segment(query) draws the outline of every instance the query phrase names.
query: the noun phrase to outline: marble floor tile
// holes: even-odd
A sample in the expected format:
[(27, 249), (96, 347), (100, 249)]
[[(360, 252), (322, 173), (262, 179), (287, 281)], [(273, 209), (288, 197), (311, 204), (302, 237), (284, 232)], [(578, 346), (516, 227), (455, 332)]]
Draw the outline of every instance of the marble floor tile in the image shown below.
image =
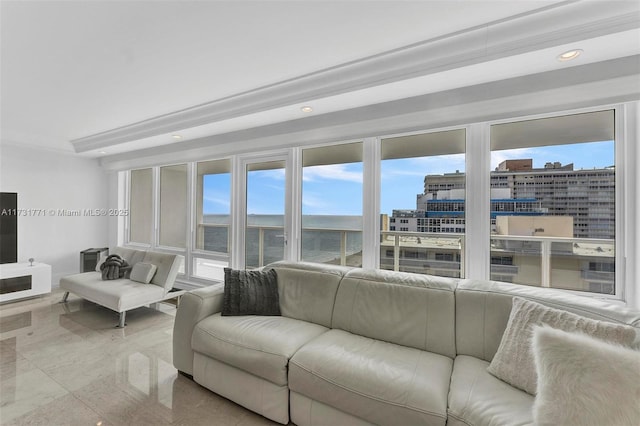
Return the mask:
[(28, 371), (22, 372), (17, 370), (16, 375), (13, 379), (5, 380), (4, 376), (0, 384), (0, 419), (4, 422), (25, 414), (49, 403), (59, 397), (70, 393), (42, 371), (38, 369), (28, 369)]
[(119, 317), (115, 312), (71, 295), (67, 304), (59, 303), (63, 292), (57, 289), (49, 295), (0, 305), (0, 425), (86, 425), (107, 426), (130, 425), (178, 425), (255, 426), (276, 424), (206, 389), (177, 372), (172, 363), (172, 335), (176, 309), (174, 305), (161, 303), (157, 309), (141, 308), (127, 313), (127, 328), (115, 328)]
[(67, 394), (35, 409), (19, 417), (13, 419), (4, 424), (11, 426), (40, 426), (62, 425), (75, 426), (94, 425), (107, 426), (111, 424), (101, 418), (99, 414), (92, 410), (71, 394)]

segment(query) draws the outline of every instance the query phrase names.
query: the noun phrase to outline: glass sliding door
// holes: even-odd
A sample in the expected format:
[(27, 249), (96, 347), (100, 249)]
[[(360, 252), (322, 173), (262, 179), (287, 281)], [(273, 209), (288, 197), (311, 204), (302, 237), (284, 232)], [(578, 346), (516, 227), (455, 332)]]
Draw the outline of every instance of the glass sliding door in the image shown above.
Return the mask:
[(285, 226), (286, 176), (286, 159), (246, 164), (246, 203), (245, 238), (245, 268), (257, 268), (276, 261), (284, 259), (286, 241)]

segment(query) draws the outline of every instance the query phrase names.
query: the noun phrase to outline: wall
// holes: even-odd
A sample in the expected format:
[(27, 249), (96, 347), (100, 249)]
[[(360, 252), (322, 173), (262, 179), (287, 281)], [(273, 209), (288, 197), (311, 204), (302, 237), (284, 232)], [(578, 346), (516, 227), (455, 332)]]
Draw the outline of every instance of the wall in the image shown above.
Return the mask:
[[(52, 265), (52, 286), (57, 287), (61, 276), (79, 272), (79, 252), (90, 247), (109, 246), (110, 240), (109, 229), (115, 227), (110, 218), (99, 210), (118, 207), (109, 203), (112, 182), (117, 180), (117, 174), (104, 172), (96, 160), (80, 158), (73, 154), (3, 143), (0, 152), (0, 191), (17, 192), (19, 213), (18, 222), (18, 262), (25, 262), (31, 257), (39, 261)], [(98, 210), (89, 214), (85, 209)]]

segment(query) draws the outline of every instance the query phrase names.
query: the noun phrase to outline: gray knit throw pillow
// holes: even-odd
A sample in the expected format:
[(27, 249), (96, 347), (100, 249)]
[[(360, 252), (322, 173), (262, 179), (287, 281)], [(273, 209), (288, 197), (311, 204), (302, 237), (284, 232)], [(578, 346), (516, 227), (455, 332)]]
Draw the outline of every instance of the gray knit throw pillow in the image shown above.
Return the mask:
[(254, 315), (275, 316), (281, 315), (279, 304), (279, 300), (276, 271), (272, 269), (264, 271), (256, 271), (234, 270), (230, 268), (224, 268), (225, 277), (223, 303), (221, 315), (226, 316)]

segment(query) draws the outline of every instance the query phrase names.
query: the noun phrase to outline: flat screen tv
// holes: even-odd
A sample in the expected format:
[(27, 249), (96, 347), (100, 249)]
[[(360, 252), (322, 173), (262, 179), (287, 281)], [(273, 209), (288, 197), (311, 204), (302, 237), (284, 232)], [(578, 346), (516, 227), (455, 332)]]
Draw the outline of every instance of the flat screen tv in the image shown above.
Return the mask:
[(11, 263), (17, 263), (17, 212), (17, 193), (1, 192), (0, 195), (0, 264)]

